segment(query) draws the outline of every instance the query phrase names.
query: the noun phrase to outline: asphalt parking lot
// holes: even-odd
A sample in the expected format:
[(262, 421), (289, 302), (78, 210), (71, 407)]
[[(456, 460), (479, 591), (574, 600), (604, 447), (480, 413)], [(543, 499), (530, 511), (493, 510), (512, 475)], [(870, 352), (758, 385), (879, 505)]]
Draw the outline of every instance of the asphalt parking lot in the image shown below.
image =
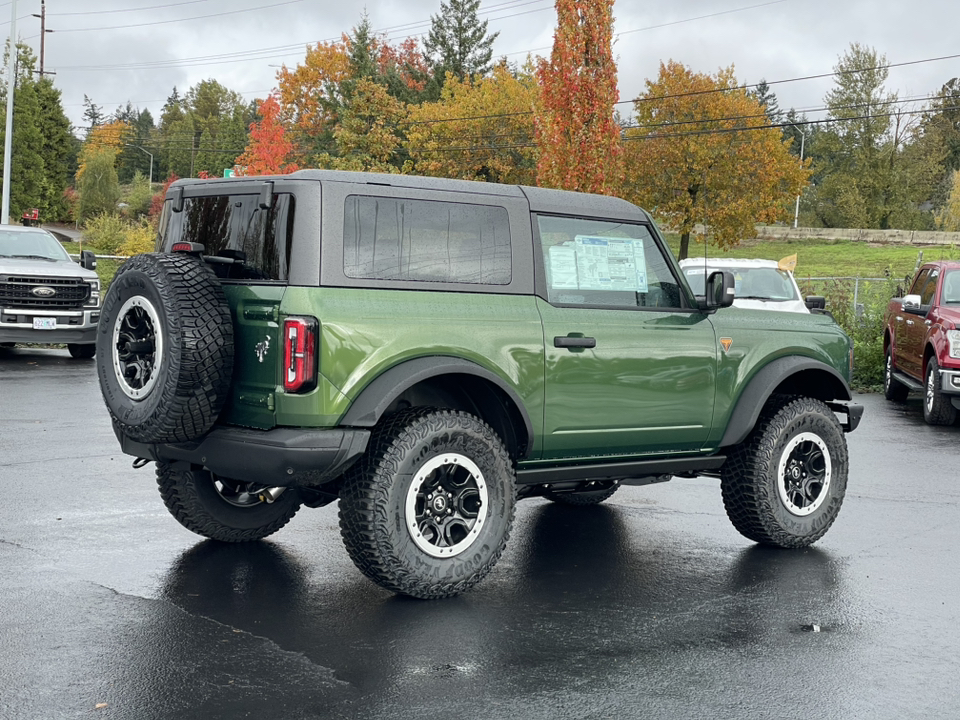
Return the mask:
[(736, 533), (724, 515), (717, 480), (696, 479), (622, 490), (596, 508), (561, 507), (539, 499), (521, 502), (508, 551), (489, 577), (472, 592), (451, 600), (428, 602), (392, 597), (355, 570), (340, 543), (335, 506), (304, 511), (270, 540), (245, 546), (222, 545), (193, 536), (166, 513), (157, 491), (151, 466), (137, 471), (119, 451), (100, 397), (93, 362), (71, 360), (65, 350), (0, 350), (0, 716), (7, 718), (510, 718), (956, 718), (960, 707), (960, 598), (959, 429), (926, 427), (917, 398), (897, 406), (874, 394), (858, 397), (867, 408), (860, 428), (850, 436), (851, 472), (846, 502), (837, 523), (817, 545), (803, 552), (756, 548)]

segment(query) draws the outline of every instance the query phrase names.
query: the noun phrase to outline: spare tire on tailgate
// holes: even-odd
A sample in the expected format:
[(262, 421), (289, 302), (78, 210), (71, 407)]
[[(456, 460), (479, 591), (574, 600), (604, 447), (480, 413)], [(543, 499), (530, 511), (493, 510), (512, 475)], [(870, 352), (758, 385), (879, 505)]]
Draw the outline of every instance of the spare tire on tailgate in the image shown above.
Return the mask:
[(212, 269), (200, 259), (186, 254), (141, 254), (130, 259), (119, 269), (104, 300), (97, 336), (97, 370), (104, 400), (116, 425), (131, 439), (146, 443), (182, 442), (200, 437), (212, 428), (228, 396), (233, 366), (233, 330), (231, 316), (222, 287)]

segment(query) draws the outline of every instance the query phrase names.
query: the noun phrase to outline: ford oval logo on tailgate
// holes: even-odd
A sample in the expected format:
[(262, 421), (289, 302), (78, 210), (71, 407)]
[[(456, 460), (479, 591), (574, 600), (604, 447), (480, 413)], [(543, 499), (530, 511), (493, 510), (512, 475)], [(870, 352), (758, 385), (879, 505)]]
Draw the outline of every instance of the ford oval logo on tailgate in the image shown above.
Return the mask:
[(41, 287), (36, 287), (31, 290), (32, 294), (38, 297), (45, 298), (53, 297), (56, 293), (56, 291), (53, 287), (39, 286)]

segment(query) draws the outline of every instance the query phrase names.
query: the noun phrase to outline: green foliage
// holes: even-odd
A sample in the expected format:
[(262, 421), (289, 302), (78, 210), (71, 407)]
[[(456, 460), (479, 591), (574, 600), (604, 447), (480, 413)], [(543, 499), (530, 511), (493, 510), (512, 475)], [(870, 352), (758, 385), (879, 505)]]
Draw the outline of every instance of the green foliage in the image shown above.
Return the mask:
[(76, 171), (76, 161), (78, 150), (76, 139), (71, 132), (71, 124), (64, 111), (61, 100), (61, 93), (49, 78), (45, 77), (35, 83), (35, 90), (38, 102), (37, 124), (41, 139), (40, 154), (44, 164), (44, 179), (39, 200), (36, 204), (44, 221), (63, 221), (69, 219), (69, 208), (64, 197), (64, 192), (70, 184)]
[[(40, 128), (40, 107), (33, 73), (35, 58), (30, 48), (19, 43), (16, 47), (17, 55), (17, 73), (13, 119), (12, 164), (10, 200), (11, 215), (17, 219), (25, 210), (35, 207), (45, 211), (43, 200), (49, 194), (42, 151), (43, 139)], [(5, 83), (0, 102), (0, 117), (5, 117), (7, 96)], [(0, 130), (0, 143), (5, 142), (5, 125)], [(0, 175), (5, 170), (0, 164)]]
[(81, 221), (99, 214), (115, 212), (120, 195), (118, 178), (115, 166), (116, 151), (109, 148), (86, 147), (82, 152), (82, 170), (78, 173), (77, 186), (79, 197), (77, 211)]
[(492, 45), (500, 33), (487, 34), (487, 21), (480, 21), (478, 15), (480, 0), (451, 0), (441, 3), (440, 15), (431, 16), (431, 27), (423, 45), (436, 82), (442, 86), (446, 72), (450, 72), (460, 81), (473, 76), (486, 74), (491, 70)]
[(110, 213), (101, 213), (87, 222), (84, 233), (88, 243), (98, 253), (106, 255), (122, 255), (129, 256), (140, 253), (153, 251), (156, 233), (147, 221), (131, 221)]
[(150, 209), (153, 196), (153, 192), (147, 177), (137, 171), (133, 178), (132, 182), (124, 196), (123, 199), (127, 206), (123, 213), (129, 218), (137, 219), (147, 215)]

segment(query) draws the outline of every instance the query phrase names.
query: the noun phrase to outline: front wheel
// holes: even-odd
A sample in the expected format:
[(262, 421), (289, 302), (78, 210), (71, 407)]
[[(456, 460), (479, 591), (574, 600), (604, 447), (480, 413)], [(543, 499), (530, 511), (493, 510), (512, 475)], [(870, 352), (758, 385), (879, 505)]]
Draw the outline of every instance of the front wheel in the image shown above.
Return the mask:
[(176, 468), (166, 463), (157, 463), (157, 480), (160, 493), (167, 508), (177, 521), (189, 530), (205, 537), (224, 542), (242, 542), (259, 540), (272, 534), (287, 524), (300, 508), (299, 495), (295, 489), (288, 488), (276, 495), (277, 488), (219, 477), (205, 469)]
[(515, 478), (512, 463), (499, 437), (481, 419), (463, 412), (432, 409), (410, 409), (388, 417), (374, 430), (367, 453), (348, 473), (340, 494), (340, 529), (348, 554), (362, 573), (387, 590), (424, 599), (450, 597), (471, 588), (488, 574), (504, 550), (512, 524), (515, 504)]
[(834, 415), (822, 401), (801, 397), (768, 404), (750, 435), (729, 454), (721, 475), (722, 497), (728, 516), (736, 529), (744, 536), (758, 543), (787, 548), (806, 547), (822, 537), (837, 518), (845, 493), (848, 469), (848, 451), (842, 428)]
[(953, 406), (949, 397), (942, 394), (939, 367), (935, 358), (931, 357), (928, 362), (928, 366), (926, 376), (924, 402), (923, 408), (925, 421), (932, 425), (952, 425), (956, 419), (958, 413)]

